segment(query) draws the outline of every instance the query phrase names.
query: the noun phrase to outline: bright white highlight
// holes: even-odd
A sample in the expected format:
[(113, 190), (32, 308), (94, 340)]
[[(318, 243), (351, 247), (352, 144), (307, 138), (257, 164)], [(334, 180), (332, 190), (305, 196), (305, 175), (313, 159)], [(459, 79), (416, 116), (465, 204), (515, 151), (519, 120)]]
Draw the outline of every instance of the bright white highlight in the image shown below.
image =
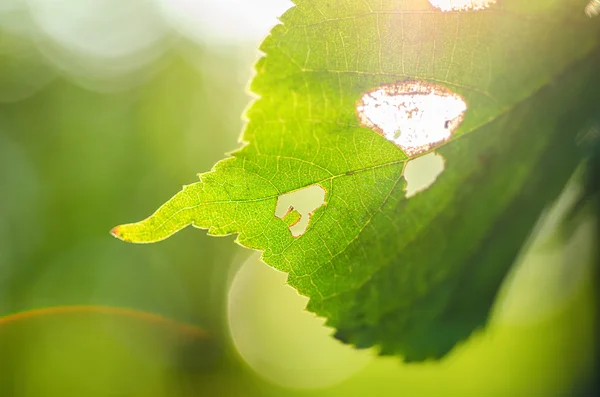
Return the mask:
[(586, 15), (591, 18), (600, 15), (600, 0), (591, 0), (587, 6), (586, 5), (585, 11)]
[(278, 218), (284, 219), (286, 215), (295, 210), (301, 215), (300, 221), (290, 227), (290, 231), (294, 237), (299, 237), (303, 235), (308, 227), (312, 213), (325, 204), (326, 190), (319, 185), (312, 185), (307, 187), (279, 196), (275, 213)]
[(278, 24), (278, 17), (293, 5), (290, 0), (156, 0), (173, 26), (187, 36), (193, 39), (210, 43), (216, 40), (230, 42), (251, 41), (258, 41), (265, 37), (274, 25)]
[(444, 158), (440, 155), (436, 153), (429, 153), (425, 155), (409, 161), (406, 166), (404, 172), (404, 177), (407, 182), (405, 196), (409, 198), (422, 191), (430, 187), (444, 170), (445, 164)]
[(477, 11), (485, 9), (496, 3), (496, 0), (429, 0), (430, 3), (435, 7), (443, 11)]
[(423, 82), (409, 81), (384, 86), (364, 94), (357, 105), (358, 117), (362, 125), (373, 129), (398, 146), (409, 156), (414, 156), (425, 152), (450, 138), (462, 122), (467, 106), (463, 98), (443, 87)]

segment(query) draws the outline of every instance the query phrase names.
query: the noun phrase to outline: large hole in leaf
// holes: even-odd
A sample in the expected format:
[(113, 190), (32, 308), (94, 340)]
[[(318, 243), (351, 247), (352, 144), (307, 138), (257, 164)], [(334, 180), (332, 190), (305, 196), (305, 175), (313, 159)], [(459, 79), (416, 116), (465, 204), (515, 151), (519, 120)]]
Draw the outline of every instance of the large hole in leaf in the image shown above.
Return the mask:
[(313, 185), (279, 196), (276, 208), (275, 215), (287, 223), (293, 236), (298, 237), (302, 236), (307, 230), (312, 214), (319, 208), (325, 204), (325, 200), (326, 192), (324, 188), (319, 185)]
[(485, 9), (496, 3), (496, 0), (429, 0), (430, 3), (435, 7), (443, 11), (476, 11)]
[(415, 156), (423, 153), (448, 140), (462, 123), (467, 106), (463, 98), (444, 87), (430, 83), (415, 81), (406, 81), (393, 84), (383, 85), (376, 89), (365, 92), (357, 104), (357, 112), (361, 125), (368, 127), (379, 133), (402, 149), (409, 156)]

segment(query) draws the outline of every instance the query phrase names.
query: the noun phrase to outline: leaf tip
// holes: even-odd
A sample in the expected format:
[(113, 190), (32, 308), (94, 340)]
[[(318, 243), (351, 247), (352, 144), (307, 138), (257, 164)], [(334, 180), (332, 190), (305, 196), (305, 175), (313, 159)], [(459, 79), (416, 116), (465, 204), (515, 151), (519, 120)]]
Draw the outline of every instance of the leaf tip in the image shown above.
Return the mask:
[(121, 240), (126, 241), (123, 235), (122, 230), (122, 226), (115, 226), (110, 230), (110, 234), (114, 237)]
[(125, 242), (134, 243), (143, 242), (138, 236), (137, 238), (132, 227), (136, 224), (130, 224), (126, 225), (122, 225), (116, 226), (110, 230), (110, 234), (114, 237), (120, 240)]

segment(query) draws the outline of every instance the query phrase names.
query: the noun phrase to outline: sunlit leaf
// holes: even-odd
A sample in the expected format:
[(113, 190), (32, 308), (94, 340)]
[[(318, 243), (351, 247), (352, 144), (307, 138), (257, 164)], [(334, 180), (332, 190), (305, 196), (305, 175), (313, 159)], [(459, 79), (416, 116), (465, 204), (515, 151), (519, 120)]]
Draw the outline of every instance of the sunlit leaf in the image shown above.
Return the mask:
[[(189, 185), (145, 221), (116, 227), (112, 233), (126, 241), (143, 243), (161, 240), (190, 224), (216, 235), (238, 234), (241, 245), (263, 251), (263, 261), (289, 274), (288, 283), (310, 298), (308, 309), (327, 319), (337, 338), (360, 347), (380, 346), (382, 354), (400, 354), (410, 361), (442, 356), (487, 321), (497, 290), (543, 208), (556, 197), (583, 156), (575, 139), (599, 105), (600, 23), (587, 17), (583, 1), (507, 0), (447, 12), (434, 1), (297, 0), (260, 48), (266, 54), (257, 64), (251, 90), (260, 96), (247, 111), (248, 123), (242, 137), (248, 144), (218, 164), (197, 183)], [(445, 169), (430, 187), (406, 199), (406, 184), (403, 173), (408, 161), (433, 151), (445, 158)], [(279, 197), (315, 185), (326, 191), (325, 200), (313, 212), (297, 210), (298, 203), (292, 203), (287, 215), (275, 214)], [(307, 229), (296, 238), (288, 228), (299, 216), (310, 216)]]

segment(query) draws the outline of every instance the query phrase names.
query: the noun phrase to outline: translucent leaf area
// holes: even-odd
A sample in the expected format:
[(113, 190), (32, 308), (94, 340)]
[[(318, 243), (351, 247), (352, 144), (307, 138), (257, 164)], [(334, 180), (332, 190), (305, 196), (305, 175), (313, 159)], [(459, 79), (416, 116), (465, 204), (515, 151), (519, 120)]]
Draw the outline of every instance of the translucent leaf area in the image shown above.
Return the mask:
[[(248, 121), (243, 134), (245, 145), (181, 191), (145, 221), (115, 227), (112, 234), (126, 241), (144, 243), (162, 240), (190, 224), (216, 235), (237, 234), (240, 245), (262, 251), (262, 261), (288, 274), (287, 282), (310, 300), (307, 309), (326, 319), (338, 339), (361, 348), (377, 346), (382, 354), (402, 355), (407, 361), (441, 357), (486, 323), (500, 285), (543, 209), (556, 198), (582, 158), (575, 137), (598, 108), (600, 97), (600, 22), (586, 15), (582, 1), (512, 0), (477, 2), (486, 5), (448, 10), (427, 0), (297, 0), (262, 44), (263, 57), (258, 61), (250, 90), (259, 96), (247, 110)], [(404, 172), (408, 162), (432, 152), (444, 159), (443, 169), (428, 186), (408, 195)], [(279, 198), (318, 184), (325, 192), (324, 204), (308, 210), (277, 211)], [(289, 228), (303, 219), (309, 221), (300, 235)]]

